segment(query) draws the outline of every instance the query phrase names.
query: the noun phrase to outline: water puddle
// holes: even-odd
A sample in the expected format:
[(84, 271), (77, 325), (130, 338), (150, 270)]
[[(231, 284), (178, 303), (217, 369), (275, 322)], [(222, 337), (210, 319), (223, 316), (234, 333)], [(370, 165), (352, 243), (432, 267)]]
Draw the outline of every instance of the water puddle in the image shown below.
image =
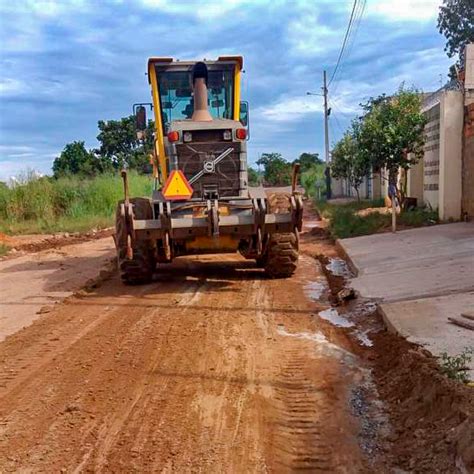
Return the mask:
[(319, 317), (329, 322), (335, 326), (349, 328), (347, 327), (352, 327), (355, 325), (344, 316), (339, 314), (335, 308), (330, 308), (325, 310), (318, 313)]
[(361, 344), (362, 345), (366, 347), (372, 347), (373, 345), (373, 341), (369, 338), (368, 334), (372, 331), (370, 329), (365, 331), (357, 330), (353, 332), (353, 333), (357, 339)]
[(356, 366), (357, 357), (352, 353), (328, 340), (325, 335), (319, 332), (311, 333), (307, 332), (297, 333), (289, 333), (283, 325), (278, 325), (277, 332), (280, 336), (296, 338), (315, 342), (314, 350), (317, 355), (327, 357), (332, 357), (336, 358), (351, 368)]
[(324, 294), (328, 291), (328, 287), (327, 283), (323, 280), (319, 280), (317, 281), (313, 281), (308, 283), (304, 286), (304, 290), (306, 294), (311, 300), (315, 301), (319, 301)]
[(329, 262), (326, 266), (326, 269), (331, 272), (335, 276), (343, 277), (348, 278), (354, 277), (352, 273), (344, 260), (340, 258), (330, 258)]
[(347, 313), (339, 314), (336, 308), (329, 308), (318, 313), (318, 316), (337, 327), (348, 328), (352, 328), (351, 333), (358, 341), (362, 346), (369, 347), (373, 347), (373, 342), (369, 336), (370, 333), (377, 332), (377, 330), (372, 327), (366, 328), (368, 329), (357, 328), (354, 319), (360, 319), (367, 316), (370, 316), (376, 308), (375, 303), (369, 302), (368, 302), (357, 305), (354, 309)]
[(316, 342), (323, 343), (327, 342), (327, 338), (323, 334), (318, 332), (314, 333), (305, 332), (299, 333), (289, 333), (284, 326), (280, 324), (277, 328), (277, 333), (282, 336), (299, 338), (300, 339), (304, 339)]

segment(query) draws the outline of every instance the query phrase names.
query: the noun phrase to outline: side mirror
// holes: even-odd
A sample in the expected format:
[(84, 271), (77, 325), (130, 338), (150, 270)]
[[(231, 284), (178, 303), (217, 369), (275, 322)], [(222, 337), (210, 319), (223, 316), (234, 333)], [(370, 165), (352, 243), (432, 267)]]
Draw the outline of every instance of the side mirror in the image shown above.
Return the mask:
[(248, 127), (249, 123), (249, 106), (248, 102), (244, 101), (240, 101), (240, 115), (239, 119), (241, 123), (244, 127)]
[(147, 126), (146, 108), (141, 105), (136, 108), (135, 119), (136, 126), (136, 130), (142, 132), (146, 130)]

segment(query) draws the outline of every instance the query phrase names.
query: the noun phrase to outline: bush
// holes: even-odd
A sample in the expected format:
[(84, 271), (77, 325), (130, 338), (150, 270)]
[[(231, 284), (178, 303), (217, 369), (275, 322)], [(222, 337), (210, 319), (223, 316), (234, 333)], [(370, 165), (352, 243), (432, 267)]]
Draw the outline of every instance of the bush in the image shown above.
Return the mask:
[(463, 352), (456, 356), (450, 356), (445, 352), (441, 353), (441, 357), (440, 364), (442, 372), (449, 378), (465, 383), (469, 382), (469, 364), (472, 360), (474, 352), (474, 347), (468, 347)]
[[(0, 186), (0, 230), (7, 233), (19, 233), (87, 230), (93, 227), (104, 227), (112, 225), (116, 204), (123, 196), (121, 176), (106, 174), (89, 179), (77, 177), (66, 177), (58, 179), (47, 177), (24, 180), (9, 188)], [(129, 173), (130, 192), (132, 196), (151, 196), (152, 180), (146, 176)]]
[(425, 225), (434, 224), (438, 222), (438, 212), (430, 210), (417, 208), (409, 211), (406, 211), (397, 216), (397, 222), (403, 225), (415, 227), (423, 226)]

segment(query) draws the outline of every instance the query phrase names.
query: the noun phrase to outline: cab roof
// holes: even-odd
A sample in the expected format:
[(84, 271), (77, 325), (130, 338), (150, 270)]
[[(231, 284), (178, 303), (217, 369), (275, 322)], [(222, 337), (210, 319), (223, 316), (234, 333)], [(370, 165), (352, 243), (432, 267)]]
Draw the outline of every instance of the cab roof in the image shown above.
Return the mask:
[[(172, 63), (179, 65), (186, 66), (191, 66), (200, 60), (191, 61), (189, 60), (182, 61), (169, 57), (152, 57), (148, 59), (148, 70), (152, 64), (162, 64), (164, 65)], [(215, 60), (203, 60), (203, 62), (209, 65), (218, 63), (223, 62), (233, 62), (239, 64), (240, 69), (243, 69), (243, 56), (220, 56)]]

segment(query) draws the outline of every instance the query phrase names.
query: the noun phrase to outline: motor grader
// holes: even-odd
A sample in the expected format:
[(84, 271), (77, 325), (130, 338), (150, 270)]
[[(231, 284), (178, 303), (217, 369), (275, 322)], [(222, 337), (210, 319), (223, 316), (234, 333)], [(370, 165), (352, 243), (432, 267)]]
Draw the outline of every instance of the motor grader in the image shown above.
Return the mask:
[(249, 104), (240, 100), (240, 85), (243, 63), (242, 56), (226, 56), (210, 61), (180, 61), (169, 58), (152, 57), (148, 61), (148, 78), (151, 88), (152, 104), (134, 104), (138, 138), (144, 139), (147, 127), (146, 111), (148, 105), (154, 114), (154, 148), (150, 158), (153, 165), (154, 189), (151, 198), (130, 198), (126, 171), (122, 171), (125, 198), (117, 206), (115, 239), (121, 278), (126, 284), (143, 283), (151, 280), (158, 264), (171, 262), (175, 257), (192, 254), (239, 252), (247, 259), (254, 259), (259, 267), (264, 268), (267, 275), (274, 278), (290, 277), (296, 269), (298, 257), (298, 233), (301, 229), (303, 208), (301, 197), (295, 190), (296, 173), (294, 169), (292, 191), (287, 193), (268, 192), (262, 187), (250, 187), (248, 182), (247, 163), (247, 141), (249, 137)]

